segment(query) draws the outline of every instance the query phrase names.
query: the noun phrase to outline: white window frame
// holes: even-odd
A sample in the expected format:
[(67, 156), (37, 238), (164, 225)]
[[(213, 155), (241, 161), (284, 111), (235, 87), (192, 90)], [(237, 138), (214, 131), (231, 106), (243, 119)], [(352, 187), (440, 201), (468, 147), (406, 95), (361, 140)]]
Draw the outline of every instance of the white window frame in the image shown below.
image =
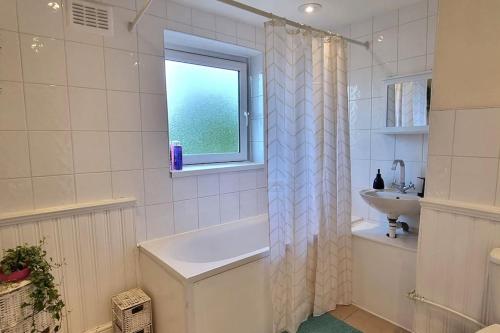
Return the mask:
[[(170, 49), (166, 49), (166, 60), (186, 63), (218, 68), (231, 70), (235, 70), (239, 72), (239, 146), (239, 152), (234, 153), (193, 154), (185, 154), (183, 157), (184, 164), (203, 164), (229, 162), (248, 161), (248, 131), (249, 115), (247, 107), (248, 92), (247, 87), (247, 62), (231, 60), (215, 56)], [(167, 120), (168, 118), (168, 100), (167, 102)], [(169, 136), (169, 140), (174, 140), (176, 139)], [(168, 81), (166, 84), (168, 90)]]

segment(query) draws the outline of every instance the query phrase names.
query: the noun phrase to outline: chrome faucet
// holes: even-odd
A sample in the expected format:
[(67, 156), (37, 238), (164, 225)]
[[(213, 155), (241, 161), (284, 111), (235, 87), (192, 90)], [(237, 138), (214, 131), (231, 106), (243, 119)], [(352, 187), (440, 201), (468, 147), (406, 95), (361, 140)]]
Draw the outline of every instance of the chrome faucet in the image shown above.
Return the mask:
[(390, 187), (395, 188), (400, 192), (404, 194), (405, 193), (410, 189), (415, 189), (415, 188), (414, 184), (410, 182), (409, 186), (405, 186), (405, 164), (403, 160), (397, 159), (395, 161), (394, 159), (391, 170), (395, 171), (399, 163), (400, 167), (400, 179), (398, 184), (394, 179), (394, 181)]

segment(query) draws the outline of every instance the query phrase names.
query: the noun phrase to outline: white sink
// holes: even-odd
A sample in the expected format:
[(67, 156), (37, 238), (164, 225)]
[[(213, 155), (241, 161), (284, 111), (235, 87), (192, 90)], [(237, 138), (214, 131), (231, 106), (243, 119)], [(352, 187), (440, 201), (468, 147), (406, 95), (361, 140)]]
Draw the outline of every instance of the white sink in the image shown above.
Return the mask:
[(420, 198), (414, 193), (408, 193), (404, 194), (394, 189), (377, 190), (371, 189), (361, 190), (360, 194), (365, 201), (373, 208), (382, 213), (386, 214), (389, 219), (396, 219), (401, 215), (418, 215), (420, 212), (420, 204), (419, 202)]

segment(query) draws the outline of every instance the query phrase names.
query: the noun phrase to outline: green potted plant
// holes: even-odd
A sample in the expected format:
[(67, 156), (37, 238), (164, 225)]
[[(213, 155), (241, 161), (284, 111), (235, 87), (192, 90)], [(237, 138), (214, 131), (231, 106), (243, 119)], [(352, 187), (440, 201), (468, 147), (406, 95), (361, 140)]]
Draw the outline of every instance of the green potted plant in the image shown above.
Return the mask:
[(34, 316), (41, 311), (45, 311), (50, 314), (56, 323), (55, 332), (59, 331), (62, 312), (64, 304), (54, 282), (54, 278), (50, 271), (54, 268), (60, 267), (60, 264), (53, 263), (52, 258), (46, 258), (47, 252), (43, 249), (44, 239), (37, 245), (31, 246), (27, 244), (10, 249), (4, 251), (3, 257), (0, 263), (0, 276), (4, 282), (19, 280), (28, 277), (34, 287), (30, 295), (31, 302), (21, 305), (24, 307), (31, 306), (33, 311), (31, 315), (32, 323), (32, 332), (37, 332), (37, 330)]

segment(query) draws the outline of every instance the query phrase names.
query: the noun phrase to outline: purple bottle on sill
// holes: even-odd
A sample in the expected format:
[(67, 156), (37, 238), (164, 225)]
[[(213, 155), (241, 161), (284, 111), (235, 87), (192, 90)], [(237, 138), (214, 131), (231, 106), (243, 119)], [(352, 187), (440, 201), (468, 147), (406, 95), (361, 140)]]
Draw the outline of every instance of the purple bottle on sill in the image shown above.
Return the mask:
[(182, 153), (182, 147), (180, 142), (178, 141), (172, 141), (170, 147), (171, 166), (171, 170), (182, 170), (183, 166)]

